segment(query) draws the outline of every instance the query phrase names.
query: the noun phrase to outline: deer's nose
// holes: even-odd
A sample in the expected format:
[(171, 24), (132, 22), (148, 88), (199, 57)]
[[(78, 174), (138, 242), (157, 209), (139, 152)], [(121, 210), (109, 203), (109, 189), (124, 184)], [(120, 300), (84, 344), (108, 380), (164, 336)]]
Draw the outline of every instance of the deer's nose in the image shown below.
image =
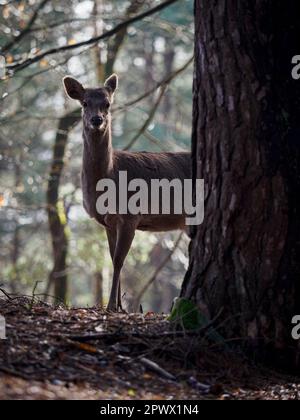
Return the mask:
[(99, 116), (95, 116), (91, 118), (91, 124), (96, 127), (100, 127), (101, 126), (103, 122), (103, 118)]

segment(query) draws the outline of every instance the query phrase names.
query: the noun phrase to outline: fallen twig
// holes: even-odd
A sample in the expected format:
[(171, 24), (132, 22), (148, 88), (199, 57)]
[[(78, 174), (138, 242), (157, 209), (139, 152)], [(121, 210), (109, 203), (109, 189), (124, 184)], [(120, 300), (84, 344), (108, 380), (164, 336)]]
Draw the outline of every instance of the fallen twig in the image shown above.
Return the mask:
[(149, 369), (153, 371), (166, 379), (173, 381), (176, 381), (176, 377), (165, 370), (156, 363), (144, 357), (143, 357), (139, 359), (142, 364)]
[(18, 377), (25, 380), (32, 380), (32, 378), (31, 376), (24, 373), (19, 372), (14, 370), (0, 365), (0, 371), (2, 371), (4, 373)]
[(141, 332), (125, 332), (119, 331), (115, 332), (93, 333), (78, 335), (59, 335), (55, 334), (56, 337), (68, 339), (81, 342), (85, 342), (95, 340), (108, 339), (115, 338), (119, 340), (125, 338), (140, 338), (149, 339), (174, 338), (179, 337), (192, 336), (196, 337), (202, 335), (209, 329), (213, 326), (216, 320), (214, 320), (202, 328), (197, 330), (189, 331), (175, 331), (165, 332), (158, 334), (152, 334)]
[(36, 281), (36, 282), (33, 289), (31, 300), (31, 302), (29, 306), (29, 310), (32, 311), (35, 300), (35, 294), (37, 287), (39, 283), (43, 283), (40, 281)]
[(188, 385), (189, 385), (200, 392), (205, 394), (209, 394), (211, 387), (212, 386), (201, 383), (194, 378), (195, 377), (190, 377), (187, 381)]
[(8, 300), (12, 301), (13, 299), (4, 289), (0, 288), (0, 290), (8, 299)]

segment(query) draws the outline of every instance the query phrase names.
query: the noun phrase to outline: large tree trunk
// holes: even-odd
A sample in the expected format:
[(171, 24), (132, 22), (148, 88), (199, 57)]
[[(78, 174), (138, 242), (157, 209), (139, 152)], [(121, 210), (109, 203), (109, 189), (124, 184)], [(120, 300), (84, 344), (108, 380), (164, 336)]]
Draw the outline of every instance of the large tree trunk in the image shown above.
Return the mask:
[(204, 312), (211, 318), (223, 307), (223, 320), (227, 319), (222, 332), (229, 338), (241, 337), (269, 349), (274, 356), (284, 355), (284, 362), (288, 362), (284, 349), (295, 346), (291, 339), (291, 317), (300, 313), (300, 201), (298, 197), (300, 189), (300, 118), (300, 83), (291, 78), (291, 59), (299, 50), (300, 29), (298, 0), (264, 0), (195, 0), (195, 68), (192, 155), (194, 177), (204, 178), (206, 186), (205, 220), (203, 224), (192, 229), (192, 240), (190, 248), (190, 265), (183, 284), (182, 295), (196, 301)]

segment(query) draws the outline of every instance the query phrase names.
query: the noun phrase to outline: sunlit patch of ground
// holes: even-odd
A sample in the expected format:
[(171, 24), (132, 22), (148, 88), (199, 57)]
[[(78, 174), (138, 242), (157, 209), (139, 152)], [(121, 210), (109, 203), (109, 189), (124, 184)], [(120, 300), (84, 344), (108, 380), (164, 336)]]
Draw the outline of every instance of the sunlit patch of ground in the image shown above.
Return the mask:
[(165, 316), (150, 314), (110, 314), (100, 308), (80, 309), (66, 309), (62, 307), (53, 307), (41, 302), (33, 302), (26, 298), (6, 297), (0, 300), (0, 314), (5, 316), (7, 325), (7, 340), (0, 340), (0, 399), (7, 399), (163, 399), (298, 399), (300, 395), (300, 388), (298, 379), (271, 372), (253, 365), (242, 356), (228, 351), (211, 349), (204, 343), (203, 338), (192, 335), (182, 335), (172, 329)]

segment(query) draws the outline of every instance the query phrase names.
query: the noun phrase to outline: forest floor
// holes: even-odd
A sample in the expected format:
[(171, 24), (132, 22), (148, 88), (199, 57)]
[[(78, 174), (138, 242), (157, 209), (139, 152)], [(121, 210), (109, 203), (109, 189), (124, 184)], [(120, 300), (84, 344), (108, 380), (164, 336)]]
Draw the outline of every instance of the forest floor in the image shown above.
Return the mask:
[(100, 308), (78, 309), (67, 309), (63, 307), (56, 307), (24, 297), (12, 297), (8, 295), (0, 299), (0, 314), (6, 318), (6, 340), (0, 340), (0, 399), (88, 399), (92, 400), (115, 399), (151, 399), (155, 400), (214, 399), (269, 399), (273, 400), (292, 399), (300, 399), (300, 386), (299, 379), (266, 369), (250, 362), (241, 354), (213, 346), (208, 348), (198, 336), (173, 331), (165, 316), (152, 314), (111, 314)]

